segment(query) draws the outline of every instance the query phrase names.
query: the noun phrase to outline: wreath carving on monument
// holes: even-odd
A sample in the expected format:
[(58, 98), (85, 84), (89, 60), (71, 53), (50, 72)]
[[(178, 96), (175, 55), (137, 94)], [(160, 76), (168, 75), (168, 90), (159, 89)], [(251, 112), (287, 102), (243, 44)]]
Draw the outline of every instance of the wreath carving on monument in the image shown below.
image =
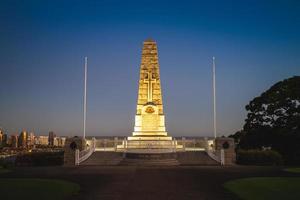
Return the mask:
[(153, 107), (149, 106), (148, 106), (145, 111), (147, 113), (154, 113), (155, 111)]
[(75, 143), (74, 141), (70, 144), (70, 148), (73, 150), (75, 150), (77, 147), (76, 141)]
[(223, 149), (228, 149), (230, 146), (228, 142), (226, 140), (222, 145)]

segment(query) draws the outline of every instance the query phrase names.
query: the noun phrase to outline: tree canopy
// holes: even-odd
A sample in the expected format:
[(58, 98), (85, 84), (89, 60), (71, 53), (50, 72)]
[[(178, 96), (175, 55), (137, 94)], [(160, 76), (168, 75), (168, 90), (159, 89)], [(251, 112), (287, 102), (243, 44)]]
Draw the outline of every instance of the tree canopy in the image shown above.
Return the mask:
[(300, 147), (297, 146), (300, 144), (300, 76), (295, 76), (274, 84), (271, 88), (264, 92), (258, 97), (256, 97), (245, 107), (248, 112), (243, 129), (235, 134), (233, 136), (238, 144), (238, 148), (246, 149), (261, 148), (271, 148), (278, 151), (286, 158), (287, 162), (291, 161), (291, 163), (298, 162), (300, 163)]
[(246, 131), (263, 127), (273, 128), (286, 129), (292, 132), (299, 131), (300, 115), (300, 76), (297, 76), (278, 82), (265, 92), (258, 97), (254, 98), (246, 107), (248, 113), (244, 129)]

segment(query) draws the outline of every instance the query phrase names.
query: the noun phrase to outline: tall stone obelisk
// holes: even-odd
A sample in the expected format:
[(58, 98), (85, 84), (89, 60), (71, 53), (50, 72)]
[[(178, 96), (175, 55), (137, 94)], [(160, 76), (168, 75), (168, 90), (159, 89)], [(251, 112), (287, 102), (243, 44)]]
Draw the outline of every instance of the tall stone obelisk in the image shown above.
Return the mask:
[(157, 46), (155, 41), (151, 40), (147, 40), (143, 42), (142, 56), (140, 70), (139, 87), (138, 92), (137, 109), (135, 117), (135, 123), (133, 135), (132, 137), (128, 137), (128, 140), (172, 140), (172, 137), (168, 137), (167, 134), (165, 124), (165, 118), (163, 110), (163, 105), (161, 87), (159, 67), (158, 58)]

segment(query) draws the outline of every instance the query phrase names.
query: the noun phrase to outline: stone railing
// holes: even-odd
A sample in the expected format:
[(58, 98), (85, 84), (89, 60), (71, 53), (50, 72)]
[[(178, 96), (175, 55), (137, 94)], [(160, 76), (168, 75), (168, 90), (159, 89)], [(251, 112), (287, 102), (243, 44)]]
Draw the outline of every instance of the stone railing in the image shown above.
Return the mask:
[[(225, 165), (225, 160), (224, 149), (221, 149), (220, 151), (215, 151), (211, 149), (206, 149), (206, 151), (209, 157), (210, 157), (214, 160), (218, 162), (222, 165)], [(220, 154), (218, 156), (217, 152)]]
[[(164, 149), (169, 149), (169, 151), (204, 151), (207, 141), (203, 138), (195, 139), (183, 138), (185, 137), (181, 138), (173, 138), (173, 140), (169, 142), (170, 144), (163, 145), (161, 148)], [(97, 139), (96, 146), (96, 151), (112, 151), (110, 152), (116, 151), (121, 152), (126, 151), (129, 149), (134, 148), (134, 142), (130, 140), (130, 144), (126, 137), (116, 137), (112, 138), (102, 138)], [(157, 148), (155, 144), (155, 141), (152, 141), (153, 144), (149, 144), (144, 147), (143, 149), (153, 149)], [(139, 141), (136, 141), (137, 145), (139, 146)], [(141, 141), (140, 141), (141, 144), (143, 142)]]
[(96, 147), (96, 139), (94, 138), (92, 138), (91, 142), (88, 148), (84, 150), (80, 151), (78, 150), (80, 149), (76, 149), (75, 154), (75, 165), (80, 165), (80, 163), (84, 161), (90, 157), (95, 151)]
[(215, 151), (207, 149), (206, 151), (209, 157), (218, 162), (221, 163), (221, 158), (218, 156), (217, 155)]
[(97, 139), (96, 146), (96, 151), (107, 151), (114, 152), (118, 151), (117, 146), (123, 144), (121, 143), (125, 140), (122, 138), (123, 139), (116, 137), (112, 138), (105, 138)]

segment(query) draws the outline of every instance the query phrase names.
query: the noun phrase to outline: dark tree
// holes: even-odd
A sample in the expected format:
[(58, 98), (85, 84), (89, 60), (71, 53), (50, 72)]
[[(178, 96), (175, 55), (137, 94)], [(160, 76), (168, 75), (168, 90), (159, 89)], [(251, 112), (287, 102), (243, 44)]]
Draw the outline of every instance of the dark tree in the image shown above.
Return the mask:
[(296, 76), (279, 82), (274, 85), (260, 96), (255, 98), (246, 106), (246, 110), (249, 112), (247, 116), (246, 123), (244, 126), (244, 130), (247, 131), (255, 129), (262, 127), (273, 128), (286, 129), (293, 132), (299, 131), (300, 115), (300, 76)]
[(278, 82), (265, 92), (258, 97), (254, 98), (246, 107), (248, 113), (243, 130), (238, 132), (233, 136), (238, 143), (238, 147), (244, 149), (248, 149), (268, 147), (276, 150), (283, 155), (287, 163), (300, 163), (300, 147), (298, 146), (300, 143), (300, 76), (294, 76), (294, 77)]

